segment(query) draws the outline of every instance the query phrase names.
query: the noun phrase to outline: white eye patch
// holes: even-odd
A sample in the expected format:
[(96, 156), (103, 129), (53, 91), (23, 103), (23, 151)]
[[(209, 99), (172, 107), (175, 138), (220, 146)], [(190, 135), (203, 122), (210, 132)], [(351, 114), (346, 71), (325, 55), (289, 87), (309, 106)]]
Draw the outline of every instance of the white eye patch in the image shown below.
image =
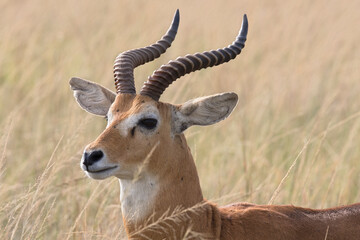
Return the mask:
[(138, 123), (141, 119), (150, 118), (156, 119), (159, 123), (160, 121), (159, 113), (157, 108), (151, 105), (148, 105), (143, 108), (140, 112), (130, 116), (119, 123), (116, 127), (119, 131), (122, 136), (125, 137), (128, 135), (130, 129), (136, 127)]
[(110, 110), (107, 114), (107, 118), (106, 116), (107, 120), (107, 126), (105, 127), (109, 127), (109, 126), (113, 120), (113, 115), (111, 111)]

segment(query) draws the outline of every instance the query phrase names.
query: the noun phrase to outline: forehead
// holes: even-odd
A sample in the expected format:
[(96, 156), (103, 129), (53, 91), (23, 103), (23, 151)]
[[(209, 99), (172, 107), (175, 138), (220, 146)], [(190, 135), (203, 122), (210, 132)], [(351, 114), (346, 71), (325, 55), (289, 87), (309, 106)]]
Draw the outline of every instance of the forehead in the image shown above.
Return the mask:
[(158, 102), (146, 96), (130, 94), (118, 94), (110, 108), (110, 112), (113, 114), (117, 114), (118, 113), (124, 115), (130, 115), (145, 111), (150, 112), (158, 113), (161, 114), (160, 112), (164, 110), (164, 105), (167, 105), (160, 102)]

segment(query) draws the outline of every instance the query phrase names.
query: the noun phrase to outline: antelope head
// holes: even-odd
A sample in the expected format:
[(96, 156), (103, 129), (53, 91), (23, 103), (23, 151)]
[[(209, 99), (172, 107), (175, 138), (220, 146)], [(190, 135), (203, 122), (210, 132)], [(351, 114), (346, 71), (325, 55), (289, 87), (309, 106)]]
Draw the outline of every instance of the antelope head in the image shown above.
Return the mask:
[[(166, 34), (156, 43), (147, 47), (127, 51), (118, 55), (115, 61), (114, 70), (116, 93), (109, 90), (95, 83), (78, 78), (71, 78), (70, 84), (79, 105), (85, 110), (93, 114), (106, 117), (108, 122), (106, 128), (95, 141), (86, 146), (80, 164), (83, 171), (90, 177), (96, 179), (103, 179), (114, 175), (121, 180), (132, 180), (136, 177), (151, 175), (154, 182), (162, 181), (170, 176), (183, 180), (186, 169), (191, 168), (189, 178), (198, 181), (196, 170), (188, 147), (183, 132), (192, 125), (210, 125), (226, 118), (230, 114), (237, 103), (237, 95), (233, 93), (226, 93), (194, 99), (180, 105), (174, 105), (159, 101), (160, 96), (172, 82), (184, 75), (201, 69), (222, 64), (235, 58), (241, 51), (245, 44), (248, 26), (246, 15), (244, 15), (241, 29), (235, 41), (227, 47), (220, 49), (177, 58), (162, 66), (152, 74), (144, 84), (139, 94), (136, 93), (133, 74), (134, 68), (157, 58), (169, 48), (176, 35), (179, 22), (179, 12), (177, 11), (170, 27)], [(198, 195), (202, 198), (201, 191)]]

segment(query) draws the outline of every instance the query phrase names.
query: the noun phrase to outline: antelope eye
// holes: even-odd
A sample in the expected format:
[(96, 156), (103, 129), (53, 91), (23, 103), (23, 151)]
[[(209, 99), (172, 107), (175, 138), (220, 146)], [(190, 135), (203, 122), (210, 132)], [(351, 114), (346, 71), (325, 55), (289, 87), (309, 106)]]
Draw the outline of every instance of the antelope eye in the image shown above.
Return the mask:
[(138, 125), (145, 128), (149, 130), (154, 129), (156, 126), (158, 121), (156, 120), (158, 119), (150, 118), (144, 118), (139, 121)]

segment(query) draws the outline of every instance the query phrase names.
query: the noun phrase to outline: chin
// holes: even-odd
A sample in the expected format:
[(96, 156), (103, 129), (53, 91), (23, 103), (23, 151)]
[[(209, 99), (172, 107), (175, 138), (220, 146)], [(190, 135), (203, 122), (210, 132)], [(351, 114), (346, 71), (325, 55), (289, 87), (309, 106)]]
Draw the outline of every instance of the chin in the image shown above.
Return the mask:
[(115, 166), (108, 168), (99, 170), (97, 169), (84, 169), (82, 166), (82, 169), (88, 177), (93, 179), (100, 180), (108, 178), (115, 175), (118, 168), (117, 166)]
[(114, 175), (113, 174), (105, 172), (106, 173), (95, 173), (87, 172), (87, 171), (85, 172), (88, 177), (96, 180), (102, 180), (110, 177)]

